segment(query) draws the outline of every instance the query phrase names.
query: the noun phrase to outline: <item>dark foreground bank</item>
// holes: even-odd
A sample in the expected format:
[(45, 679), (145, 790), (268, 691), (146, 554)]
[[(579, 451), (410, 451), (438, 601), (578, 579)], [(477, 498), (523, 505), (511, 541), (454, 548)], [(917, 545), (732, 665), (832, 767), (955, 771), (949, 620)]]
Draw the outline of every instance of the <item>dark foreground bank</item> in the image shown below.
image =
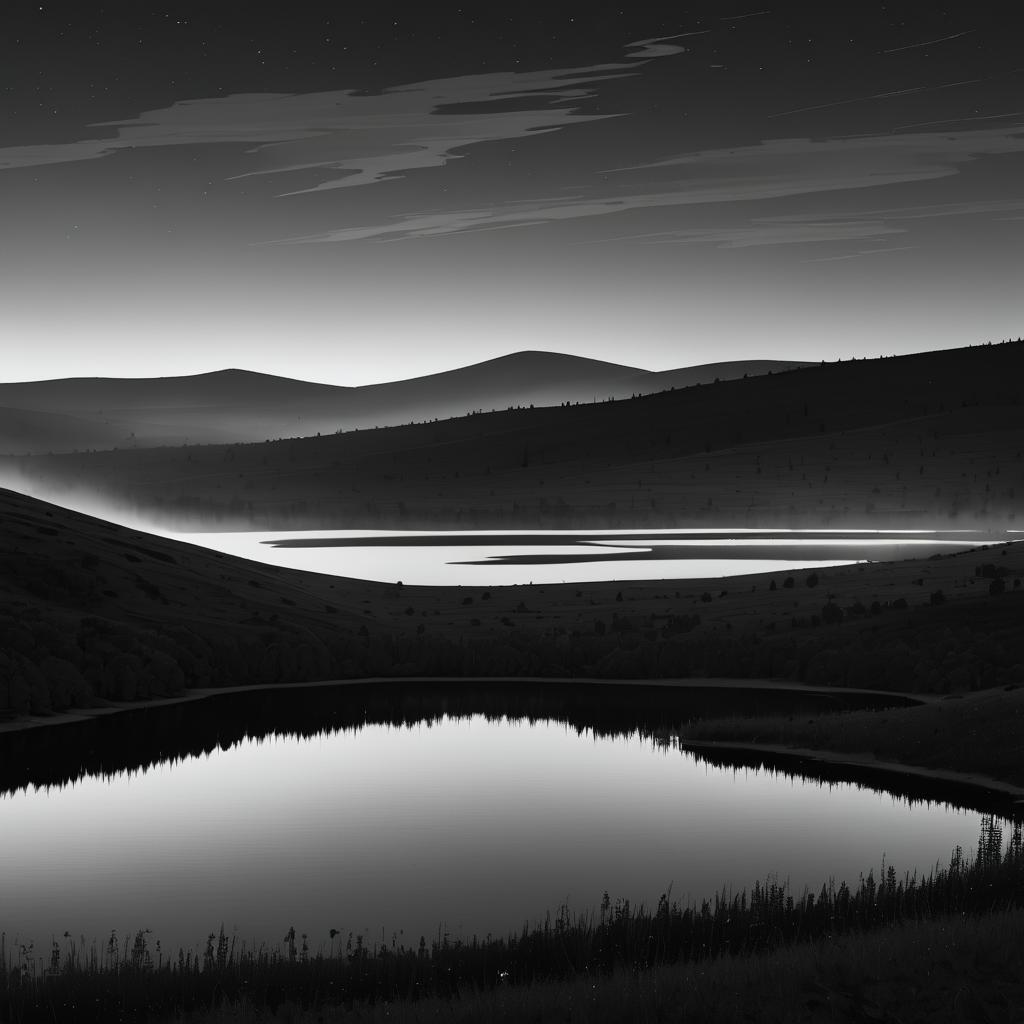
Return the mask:
[[(601, 986), (619, 1006), (647, 998), (655, 1020), (663, 1011), (678, 1019), (679, 1008), (669, 1003), (654, 1011), (663, 995), (651, 970), (695, 963), (694, 978), (714, 970), (724, 991), (716, 997), (721, 1009), (758, 974), (761, 955), (781, 950), (815, 985), (800, 994), (805, 1003), (864, 999), (874, 957), (869, 933), (898, 931), (912, 938), (925, 923), (940, 931), (981, 915), (1003, 914), (988, 918), (988, 927), (1003, 936), (1009, 921), (1019, 932), (1024, 901), (1024, 843), (1019, 822), (1008, 837), (998, 819), (986, 815), (975, 852), (954, 851), (949, 864), (925, 877), (897, 876), (891, 867), (862, 877), (857, 884), (831, 883), (817, 892), (794, 893), (773, 880), (696, 905), (679, 905), (664, 895), (653, 909), (604, 898), (598, 916), (573, 916), (563, 909), (541, 925), (507, 937), (452, 941), (445, 934), (413, 946), (370, 945), (359, 937), (334, 935), (330, 951), (310, 949), (306, 937), (290, 931), (279, 948), (240, 949), (223, 931), (211, 934), (204, 951), (166, 951), (145, 931), (90, 948), (66, 934), (47, 951), (3, 948), (5, 969), (0, 987), (0, 1011), (7, 1020), (22, 1022), (146, 1021), (215, 1013), (244, 1019), (278, 1015), (294, 1019), (294, 1006), (310, 1013), (310, 1021), (355, 1006), (416, 1004), (423, 999), (492, 1001), (504, 1012), (507, 993), (509, 1004), (534, 998), (537, 986)], [(1015, 954), (1005, 949), (991, 962), (978, 947), (967, 964), (951, 961), (953, 970), (991, 971), (995, 986), (1012, 987), (1017, 974), (1005, 962)], [(859, 952), (845, 957), (845, 987), (831, 990), (817, 962), (840, 942)], [(531, 1019), (617, 1019), (598, 1016), (562, 1016), (539, 1005)], [(920, 978), (904, 973), (903, 985), (919, 985), (927, 971)], [(589, 1008), (584, 1000), (580, 1012), (604, 1012), (603, 1002)]]
[(1024, 1004), (1024, 911), (1017, 909), (972, 918), (950, 917), (904, 923), (870, 933), (844, 936), (749, 957), (730, 957), (707, 963), (663, 966), (637, 973), (622, 969), (597, 979), (585, 974), (562, 981), (463, 993), (455, 1000), (428, 998), (415, 1003), (383, 1003), (325, 1010), (287, 1004), (274, 1016), (253, 1006), (235, 1005), (168, 1019), (189, 1024), (236, 1024), (272, 1020), (303, 1024), (342, 1021), (352, 1024), (426, 1024), (475, 1024), (480, 1021), (576, 1024), (676, 1021), (710, 1024), (748, 1024), (753, 1021), (805, 1024), (827, 1020), (909, 1022), (1012, 1021), (1014, 1011)]

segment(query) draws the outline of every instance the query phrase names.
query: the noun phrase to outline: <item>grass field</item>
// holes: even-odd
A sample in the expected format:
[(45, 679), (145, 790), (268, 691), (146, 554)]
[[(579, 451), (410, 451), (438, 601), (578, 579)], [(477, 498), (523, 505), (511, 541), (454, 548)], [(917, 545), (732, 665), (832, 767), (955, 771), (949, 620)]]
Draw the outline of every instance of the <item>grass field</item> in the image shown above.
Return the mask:
[(824, 1022), (878, 1022), (882, 1024), (956, 1024), (963, 1022), (1018, 1024), (1024, 1001), (1024, 911), (1012, 909), (973, 918), (949, 917), (927, 922), (910, 922), (872, 933), (839, 937), (753, 957), (732, 957), (698, 965), (671, 965), (638, 973), (621, 970), (600, 979), (582, 976), (565, 981), (462, 994), (456, 999), (426, 999), (412, 1004), (395, 1002), (333, 1010), (285, 1004), (275, 1014), (243, 1005), (165, 1018), (183, 1024), (249, 1024), (269, 1020), (299, 1024), (475, 1024), (482, 1021), (575, 1024), (650, 1024), (670, 1021), (685, 1024), (820, 1024)]

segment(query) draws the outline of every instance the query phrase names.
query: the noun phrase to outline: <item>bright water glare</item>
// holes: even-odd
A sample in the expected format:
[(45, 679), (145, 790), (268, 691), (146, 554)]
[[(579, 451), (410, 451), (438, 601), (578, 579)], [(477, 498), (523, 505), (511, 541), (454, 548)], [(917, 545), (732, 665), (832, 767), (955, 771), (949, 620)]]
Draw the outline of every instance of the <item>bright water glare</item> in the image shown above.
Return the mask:
[(273, 565), (363, 579), (419, 585), (488, 586), (668, 579), (697, 579), (848, 564), (868, 560), (892, 560), (955, 551), (986, 543), (988, 539), (968, 531), (942, 533), (924, 532), (703, 530), (697, 531), (662, 530), (437, 532), (348, 530), (196, 533), (167, 534), (183, 541)]

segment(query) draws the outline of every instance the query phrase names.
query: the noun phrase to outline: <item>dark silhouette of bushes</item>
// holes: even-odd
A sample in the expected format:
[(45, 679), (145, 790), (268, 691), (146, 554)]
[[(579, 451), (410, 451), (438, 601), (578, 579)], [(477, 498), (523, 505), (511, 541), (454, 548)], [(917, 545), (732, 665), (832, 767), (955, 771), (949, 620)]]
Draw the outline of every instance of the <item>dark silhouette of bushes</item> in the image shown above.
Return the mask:
[(539, 924), (503, 938), (452, 940), (445, 934), (407, 946), (396, 942), (369, 945), (363, 936), (349, 935), (335, 952), (338, 931), (331, 934), (331, 953), (310, 950), (310, 937), (289, 929), (282, 947), (250, 950), (229, 939), (223, 930), (211, 933), (203, 952), (180, 950), (170, 956), (152, 946), (144, 930), (98, 947), (54, 939), (46, 969), (21, 949), (1, 950), (7, 968), (0, 976), (0, 999), (12, 1018), (27, 1024), (163, 1018), (244, 1003), (274, 1012), (285, 1002), (310, 1007), (410, 1000), (574, 976), (605, 976), (619, 968), (634, 972), (663, 964), (748, 955), (830, 937), (954, 915), (974, 915), (1024, 905), (1024, 856), (1019, 825), (1006, 844), (998, 820), (986, 815), (973, 858), (956, 849), (948, 865), (923, 877), (897, 874), (891, 865), (861, 877), (855, 885), (831, 882), (816, 892), (793, 893), (787, 885), (769, 880), (737, 893), (724, 892), (699, 904), (674, 902), (664, 893), (652, 909), (604, 895), (596, 914), (571, 912), (565, 905)]
[(780, 678), (831, 686), (857, 686), (918, 692), (950, 692), (1019, 683), (1018, 665), (1024, 664), (1024, 632), (1019, 627), (1020, 589), (1004, 593), (955, 601), (929, 601), (912, 607), (904, 601), (844, 606), (834, 598), (808, 619), (795, 618), (789, 627), (724, 630), (702, 622), (699, 614), (614, 615), (570, 632), (520, 615), (521, 628), (506, 614), (504, 639), (433, 635), (422, 622), (404, 632), (340, 622), (338, 629), (302, 627), (285, 618), (258, 616), (228, 632), (214, 624), (171, 625), (159, 630), (95, 615), (63, 616), (28, 605), (0, 610), (0, 713), (9, 716), (86, 706), (100, 700), (138, 700), (178, 694), (188, 687), (311, 681), (316, 679), (414, 675), (663, 678), (702, 676)]
[(842, 622), (845, 616), (843, 610), (834, 601), (829, 601), (823, 607), (821, 613), (821, 621), (827, 625), (836, 624)]
[(999, 566), (993, 563), (984, 563), (976, 566), (974, 572), (975, 578), (992, 579), (1001, 578), (1009, 574), (1005, 567)]

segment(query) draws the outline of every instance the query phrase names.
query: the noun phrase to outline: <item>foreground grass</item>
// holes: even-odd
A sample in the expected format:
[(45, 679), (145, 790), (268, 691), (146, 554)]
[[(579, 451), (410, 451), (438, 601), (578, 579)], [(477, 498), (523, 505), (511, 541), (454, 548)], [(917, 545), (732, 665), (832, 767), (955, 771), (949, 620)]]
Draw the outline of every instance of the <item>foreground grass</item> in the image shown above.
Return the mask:
[(751, 744), (860, 756), (931, 770), (952, 771), (1024, 786), (1024, 761), (1021, 757), (1021, 738), (1024, 733), (1024, 687), (950, 696), (914, 707), (814, 716), (776, 716), (697, 720), (682, 729), (681, 741)]
[(566, 981), (461, 993), (457, 999), (428, 998), (417, 1002), (307, 1010), (296, 1004), (282, 1005), (275, 1015), (250, 1005), (225, 1006), (215, 1010), (166, 1018), (180, 1024), (248, 1024), (268, 1020), (302, 1024), (343, 1021), (353, 1024), (419, 1024), (475, 1024), (480, 1021), (585, 1024), (675, 1021), (716, 1024), (848, 1021), (934, 1024), (947, 1021), (1016, 1022), (1024, 1002), (1024, 910), (1009, 910), (972, 918), (952, 917), (903, 923), (871, 933), (840, 936), (760, 955), (727, 957), (709, 963), (662, 966), (641, 973), (620, 969), (606, 977), (576, 976)]
[[(331, 956), (314, 953), (291, 932), (283, 949), (239, 950), (223, 933), (211, 936), (204, 954), (180, 951), (175, 958), (150, 947), (146, 933), (91, 950), (55, 940), (49, 957), (41, 962), (30, 949), (0, 949), (6, 969), (0, 980), (0, 1018), (24, 1024), (38, 1022), (142, 1021), (217, 1011), (272, 1015), (293, 1005), (320, 1013), (339, 1006), (417, 1003), (425, 999), (502, 998), (506, 991), (560, 982), (620, 988), (619, 1002), (636, 1001), (635, 986), (645, 986), (650, 999), (662, 998), (646, 972), (672, 964), (719, 961), (718, 972), (770, 951), (791, 949), (793, 956), (806, 959), (825, 942), (896, 926), (1024, 908), (1024, 842), (1019, 824), (1005, 837), (999, 820), (984, 817), (976, 854), (969, 859), (958, 849), (947, 867), (923, 877), (897, 877), (892, 867), (860, 879), (856, 887), (833, 883), (795, 897), (786, 886), (770, 881), (736, 894), (724, 893), (699, 905), (682, 906), (663, 896), (654, 910), (604, 899), (598, 919), (561, 912), (543, 925), (506, 938), (451, 942), (447, 936), (418, 948), (368, 947), (358, 938)], [(740, 980), (732, 980), (726, 990), (741, 991)]]

